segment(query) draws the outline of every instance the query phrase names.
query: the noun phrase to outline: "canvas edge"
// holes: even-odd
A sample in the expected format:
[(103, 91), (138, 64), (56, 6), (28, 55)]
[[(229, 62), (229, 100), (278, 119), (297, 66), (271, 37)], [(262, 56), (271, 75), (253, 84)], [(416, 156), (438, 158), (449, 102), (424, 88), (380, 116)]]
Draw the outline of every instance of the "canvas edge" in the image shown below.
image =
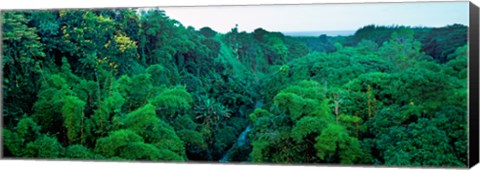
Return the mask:
[(469, 59), (468, 63), (469, 75), (469, 115), (468, 119), (469, 124), (468, 129), (469, 135), (468, 162), (468, 167), (471, 168), (476, 165), (479, 161), (479, 97), (479, 9), (474, 3), (470, 2), (469, 9), (470, 7), (469, 24), (469, 36), (468, 40), (469, 46)]
[[(468, 66), (469, 90), (468, 95), (469, 99), (468, 110), (468, 163), (467, 167), (471, 168), (479, 163), (479, 104), (479, 37), (479, 7), (470, 1), (458, 0), (451, 0), (439, 1), (435, 0), (429, 1), (422, 1), (388, 2), (379, 0), (378, 2), (363, 2), (336, 3), (332, 2), (316, 3), (277, 4), (261, 4), (239, 5), (199, 5), (194, 7), (223, 6), (246, 6), (295, 5), (317, 5), (340, 4), (366, 4), (387, 3), (391, 4), (402, 3), (415, 3), (446, 2), (469, 2), (469, 23), (468, 44), (469, 54)], [(40, 9), (30, 9), (0, 9), (0, 63), (2, 63), (3, 55), (3, 49), (2, 32), (3, 24), (1, 21), (5, 12), (21, 11), (50, 10), (60, 10), (64, 9), (71, 10), (85, 10), (90, 8), (62, 8)], [(0, 116), (0, 160), (30, 160), (28, 159), (5, 159), (3, 149), (3, 116)], [(0, 65), (0, 115), (3, 115), (3, 66)], [(125, 7), (113, 7), (93, 8), (93, 10), (105, 10), (109, 9), (126, 8), (165, 7), (193, 7), (191, 6), (164, 6)], [(359, 168), (392, 168), (387, 166), (372, 166), (358, 165), (348, 166), (348, 165), (344, 167)], [(92, 162), (98, 162), (91, 160), (52, 160), (51, 161), (57, 161)], [(413, 167), (409, 166), (401, 167), (393, 166), (393, 168), (443, 168), (444, 167)], [(312, 166), (331, 168), (338, 167), (338, 165), (333, 165), (325, 164), (323, 165), (314, 165)], [(287, 165), (263, 164), (267, 166), (288, 166), (297, 167), (294, 165)], [(210, 164), (213, 162), (191, 162), (191, 164)], [(35, 160), (49, 161), (48, 159), (30, 159)], [(111, 161), (117, 163), (132, 163), (130, 162), (125, 162)], [(171, 162), (154, 162), (157, 163), (173, 163)], [(140, 163), (148, 163), (150, 162), (138, 161)], [(111, 162), (103, 160), (99, 162)], [(258, 164), (249, 164), (252, 165), (260, 165)], [(299, 165), (302, 166), (310, 166), (308, 165)]]
[[(0, 64), (0, 82), (1, 80), (0, 87), (0, 159), (3, 159), (4, 155), (3, 148), (4, 144), (3, 133), (3, 64)], [(3, 18), (4, 10), (0, 10), (0, 63), (3, 63), (3, 21), (4, 23)]]

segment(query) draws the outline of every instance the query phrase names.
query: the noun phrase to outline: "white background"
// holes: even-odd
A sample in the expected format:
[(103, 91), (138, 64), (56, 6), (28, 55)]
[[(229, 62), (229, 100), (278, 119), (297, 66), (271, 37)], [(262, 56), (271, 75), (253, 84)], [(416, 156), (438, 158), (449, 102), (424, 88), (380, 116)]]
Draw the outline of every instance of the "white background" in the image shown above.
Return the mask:
[[(0, 0), (0, 9), (26, 9), (45, 8), (49, 9), (54, 8), (78, 8), (113, 7), (136, 7), (159, 6), (173, 6), (178, 5), (182, 6), (201, 5), (234, 5), (257, 4), (286, 4), (309, 3), (337, 3), (382, 2), (418, 2), (426, 0), (336, 0), (234, 0), (204, 0), (200, 1), (190, 0), (182, 0), (180, 1), (170, 0), (83, 0)], [(98, 169), (105, 170), (131, 170), (138, 169), (142, 170), (146, 169), (167, 170), (181, 169), (192, 170), (214, 169), (231, 170), (241, 170), (245, 169), (254, 170), (272, 169), (279, 170), (286, 170), (297, 169), (301, 170), (318, 169), (342, 169), (346, 170), (359, 169), (409, 169), (407, 168), (385, 168), (363, 167), (359, 166), (355, 167), (312, 166), (284, 166), (262, 165), (244, 165), (240, 166), (236, 165), (212, 164), (190, 164), (144, 163), (128, 163), (106, 162), (91, 162), (67, 161), (49, 161), (27, 160), (0, 160), (0, 170), (15, 169), (15, 170), (26, 169), (60, 169), (64, 170), (69, 169), (94, 170)], [(478, 6), (480, 5), (480, 0), (471, 0)], [(479, 170), (480, 166), (478, 164), (474, 169)], [(438, 1), (446, 1), (444, 0), (435, 0)]]

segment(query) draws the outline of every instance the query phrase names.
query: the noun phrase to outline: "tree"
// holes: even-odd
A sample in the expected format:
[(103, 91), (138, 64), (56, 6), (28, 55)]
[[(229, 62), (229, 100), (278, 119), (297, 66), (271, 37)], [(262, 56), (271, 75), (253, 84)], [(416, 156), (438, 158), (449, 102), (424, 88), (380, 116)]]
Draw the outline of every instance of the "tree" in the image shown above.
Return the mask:
[(75, 96), (74, 92), (70, 88), (70, 87), (64, 78), (59, 75), (52, 75), (48, 77), (46, 82), (42, 85), (42, 89), (38, 93), (38, 99), (33, 106), (33, 110), (36, 112), (32, 116), (43, 128), (45, 131), (54, 133), (63, 128), (63, 117), (61, 111), (65, 103), (65, 97), (70, 96)]
[(55, 137), (50, 137), (46, 135), (43, 135), (34, 141), (26, 144), (25, 153), (24, 157), (29, 158), (47, 158), (51, 159), (58, 158), (63, 149), (62, 145), (59, 143)]
[(145, 139), (145, 142), (150, 143), (162, 150), (168, 150), (178, 155), (178, 157), (183, 158), (185, 155), (185, 150), (183, 141), (179, 138), (173, 128), (162, 120), (156, 117), (154, 105), (148, 104), (128, 114), (125, 119), (124, 123), (127, 128), (138, 134)]
[(143, 138), (134, 132), (130, 130), (118, 130), (109, 134), (109, 136), (103, 138), (99, 138), (96, 143), (94, 152), (102, 155), (108, 158), (111, 158), (115, 156), (118, 156), (124, 147), (125, 147), (129, 144), (136, 142), (144, 142)]
[(339, 162), (343, 164), (352, 164), (356, 162), (361, 158), (362, 153), (359, 142), (354, 138), (349, 136), (345, 128), (338, 124), (329, 124), (326, 129), (322, 131), (320, 135), (315, 138), (316, 142), (315, 147), (317, 151), (316, 155), (321, 159), (325, 159), (327, 155), (328, 156), (339, 156)]
[(384, 43), (380, 49), (380, 54), (389, 61), (396, 64), (398, 69), (404, 69), (411, 66), (415, 61), (425, 58), (424, 54), (420, 51), (421, 49), (421, 43), (414, 38), (412, 30), (404, 28), (400, 28), (397, 32), (392, 33), (390, 40)]
[[(423, 166), (427, 165), (432, 166), (464, 166), (452, 153), (452, 148), (448, 143), (448, 138), (445, 132), (437, 129), (436, 127), (428, 124), (429, 119), (420, 119), (417, 123), (413, 123), (408, 126), (408, 128), (398, 127), (398, 131), (392, 129), (391, 132), (396, 134), (389, 135), (397, 138), (391, 138), (390, 147), (384, 152), (385, 164), (390, 165), (408, 165)], [(382, 142), (387, 142), (383, 140), (379, 140)], [(416, 152), (414, 154), (410, 152)]]
[[(3, 42), (2, 49), (2, 70), (4, 74), (3, 81), (3, 99), (10, 102), (5, 103), (3, 109), (5, 112), (4, 122), (6, 126), (10, 127), (14, 126), (17, 122), (14, 118), (32, 113), (32, 106), (36, 99), (36, 93), (40, 86), (40, 83), (45, 81), (45, 74), (42, 69), (45, 56), (44, 49), (44, 45), (40, 42), (40, 38), (36, 32), (36, 28), (28, 25), (29, 20), (25, 15), (25, 13), (11, 12), (6, 12), (2, 14), (3, 27), (2, 38)], [(21, 105), (17, 105), (17, 103), (24, 103)]]
[(65, 102), (61, 110), (63, 118), (64, 126), (67, 130), (67, 137), (70, 144), (81, 142), (79, 143), (84, 143), (85, 139), (84, 132), (85, 116), (83, 110), (84, 107), (86, 103), (78, 98), (74, 96), (69, 96), (65, 97)]
[(41, 127), (37, 125), (37, 124), (32, 118), (28, 117), (23, 117), (25, 118), (20, 119), (16, 126), (15, 130), (4, 129), (2, 135), (3, 133), (4, 144), (3, 144), (5, 151), (4, 156), (10, 157), (8, 156), (22, 157), (27, 155), (25, 148), (27, 143), (34, 141), (41, 136), (41, 132), (40, 134)]
[(201, 34), (208, 38), (211, 38), (213, 37), (218, 33), (216, 32), (209, 27), (202, 27), (199, 31)]
[[(301, 81), (297, 85), (289, 86), (276, 95), (274, 99), (277, 109), (278, 114), (272, 114), (264, 110), (257, 110), (250, 115), (251, 119), (255, 120), (253, 128), (254, 136), (252, 145), (253, 149), (251, 153), (254, 162), (309, 162), (340, 163), (351, 164), (359, 161), (363, 152), (360, 148), (359, 142), (356, 138), (350, 137), (347, 131), (343, 125), (337, 123), (327, 104), (328, 100), (321, 92), (321, 86), (317, 82), (311, 81)], [(270, 153), (269, 150), (276, 150), (275, 148), (281, 149)], [(279, 130), (271, 130), (272, 126)]]
[(80, 159), (84, 160), (86, 159), (90, 159), (94, 157), (92, 151), (87, 148), (81, 145), (76, 144), (74, 145), (69, 145), (66, 149), (65, 153), (65, 157), (69, 158), (70, 159)]
[(454, 24), (443, 27), (438, 28), (434, 28), (430, 31), (428, 33), (422, 41), (423, 44), (422, 51), (424, 51), (431, 56), (440, 63), (445, 63), (450, 60), (449, 55), (455, 52), (455, 50), (465, 44), (467, 37), (468, 27), (463, 25), (458, 24)]

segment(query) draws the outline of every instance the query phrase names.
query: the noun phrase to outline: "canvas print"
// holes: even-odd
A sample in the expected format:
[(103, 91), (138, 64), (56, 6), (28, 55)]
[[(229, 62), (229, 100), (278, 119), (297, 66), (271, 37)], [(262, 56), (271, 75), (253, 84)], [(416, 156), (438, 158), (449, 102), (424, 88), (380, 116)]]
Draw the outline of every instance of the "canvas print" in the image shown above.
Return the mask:
[(2, 154), (4, 159), (16, 159), (116, 161), (190, 162), (253, 164), (402, 166), (437, 167), (466, 167), (468, 158), (467, 126), (468, 74), (467, 69), (468, 2), (424, 2), (420, 3), (384, 3), (178, 7), (163, 7), (92, 9), (13, 10), (1, 12), (2, 58)]

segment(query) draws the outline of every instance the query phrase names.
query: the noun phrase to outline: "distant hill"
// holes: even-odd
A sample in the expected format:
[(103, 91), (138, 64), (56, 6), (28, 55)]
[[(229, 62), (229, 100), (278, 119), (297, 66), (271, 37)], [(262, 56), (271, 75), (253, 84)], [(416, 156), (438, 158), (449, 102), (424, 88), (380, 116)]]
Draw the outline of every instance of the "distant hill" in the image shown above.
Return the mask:
[(281, 32), (285, 35), (292, 36), (319, 36), (323, 34), (325, 34), (328, 36), (344, 36), (353, 35), (355, 32), (355, 30), (345, 30), (341, 31), (312, 31), (294, 32)]

